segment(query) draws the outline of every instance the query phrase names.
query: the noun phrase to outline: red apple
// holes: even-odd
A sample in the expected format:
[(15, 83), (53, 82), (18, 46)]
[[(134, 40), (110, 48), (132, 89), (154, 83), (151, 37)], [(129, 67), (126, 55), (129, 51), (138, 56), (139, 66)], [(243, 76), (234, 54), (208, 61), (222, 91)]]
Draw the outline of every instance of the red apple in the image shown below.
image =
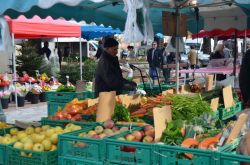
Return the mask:
[(135, 131), (131, 134), (134, 136), (135, 136), (135, 140), (140, 141), (142, 139), (142, 135), (140, 131)]
[(154, 127), (150, 125), (146, 125), (144, 128), (144, 131), (150, 130), (155, 128)]

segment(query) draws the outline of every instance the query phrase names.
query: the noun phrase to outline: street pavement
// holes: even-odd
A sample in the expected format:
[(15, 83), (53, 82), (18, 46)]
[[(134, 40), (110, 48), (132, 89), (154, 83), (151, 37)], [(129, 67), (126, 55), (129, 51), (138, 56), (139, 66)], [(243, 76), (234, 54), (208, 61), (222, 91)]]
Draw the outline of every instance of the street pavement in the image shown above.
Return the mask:
[(6, 119), (7, 123), (15, 123), (15, 120), (30, 122), (35, 121), (40, 121), (42, 117), (47, 117), (47, 102), (36, 104), (32, 104), (28, 102), (26, 102), (24, 107), (18, 107), (18, 109), (17, 110), (14, 103), (9, 104), (9, 108), (3, 110), (6, 116)]

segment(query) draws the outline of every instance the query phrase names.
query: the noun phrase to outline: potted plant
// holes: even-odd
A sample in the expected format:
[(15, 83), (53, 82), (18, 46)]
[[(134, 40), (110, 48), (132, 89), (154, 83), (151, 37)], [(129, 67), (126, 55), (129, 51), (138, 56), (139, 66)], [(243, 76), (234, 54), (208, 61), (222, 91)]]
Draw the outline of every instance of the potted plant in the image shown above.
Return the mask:
[(39, 96), (42, 92), (42, 90), (41, 86), (40, 86), (36, 84), (34, 84), (34, 85), (31, 89), (30, 100), (32, 105), (33, 104), (37, 104), (39, 100)]
[(42, 92), (39, 96), (40, 102), (46, 102), (46, 97), (45, 92), (52, 90), (51, 89), (50, 85), (45, 85), (43, 86), (42, 87)]
[(11, 93), (11, 92), (7, 90), (8, 91), (0, 91), (0, 95), (2, 107), (3, 109), (7, 109), (8, 107), (10, 97)]
[(25, 102), (25, 98), (26, 96), (29, 91), (29, 89), (25, 86), (20, 86), (18, 87), (17, 88), (17, 99), (18, 107), (23, 107)]
[(10, 84), (10, 80), (8, 78), (5, 74), (0, 74), (0, 90), (5, 91), (3, 90), (7, 90), (6, 89), (9, 85)]

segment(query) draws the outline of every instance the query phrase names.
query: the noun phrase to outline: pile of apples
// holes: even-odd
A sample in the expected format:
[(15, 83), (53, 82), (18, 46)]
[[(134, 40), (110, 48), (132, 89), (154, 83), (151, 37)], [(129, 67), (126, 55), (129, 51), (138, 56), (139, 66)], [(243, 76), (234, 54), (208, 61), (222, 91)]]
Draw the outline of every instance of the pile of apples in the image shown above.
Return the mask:
[(109, 120), (105, 122), (104, 122), (103, 126), (96, 126), (94, 129), (87, 132), (83, 132), (79, 134), (79, 136), (86, 137), (95, 138), (97, 139), (106, 137), (115, 135), (122, 132), (130, 130), (127, 128), (129, 127), (122, 127), (119, 129), (116, 125), (115, 127), (114, 121), (110, 120)]
[[(35, 127), (37, 128), (32, 127), (28, 127), (24, 130), (19, 131), (17, 128), (13, 128), (10, 130), (10, 134), (6, 134), (4, 137), (0, 137), (0, 143), (5, 144), (9, 144), (14, 143), (13, 147), (15, 148), (34, 151), (42, 152), (47, 151), (52, 151), (57, 149), (58, 135), (64, 133), (73, 131), (81, 129), (81, 127), (80, 126), (69, 123), (64, 129), (60, 126), (52, 127), (48, 125), (45, 125), (41, 127)], [(20, 153), (23, 154), (25, 153)]]
[(0, 120), (0, 129), (13, 127), (13, 126), (4, 122), (1, 122)]
[(122, 140), (138, 142), (151, 143), (155, 142), (154, 141), (155, 134), (155, 130), (153, 126), (149, 125), (145, 126), (143, 130), (139, 131), (133, 131), (133, 132), (122, 137), (117, 138), (117, 140)]

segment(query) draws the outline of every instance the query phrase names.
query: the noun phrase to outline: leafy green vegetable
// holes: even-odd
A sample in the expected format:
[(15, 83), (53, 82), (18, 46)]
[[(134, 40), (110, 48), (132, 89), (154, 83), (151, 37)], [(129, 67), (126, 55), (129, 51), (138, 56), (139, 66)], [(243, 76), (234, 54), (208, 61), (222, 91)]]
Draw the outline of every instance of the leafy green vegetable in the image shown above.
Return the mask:
[(167, 122), (167, 126), (163, 133), (160, 141), (166, 143), (164, 144), (175, 145), (180, 145), (184, 139), (183, 135), (182, 137), (181, 129), (183, 126), (183, 121), (181, 120), (174, 120), (172, 121), (168, 123)]
[(177, 95), (173, 95), (170, 99), (172, 102), (172, 114), (173, 120), (179, 119), (186, 120), (191, 120), (195, 117), (197, 117), (203, 114), (204, 113), (211, 113), (212, 111), (210, 106), (209, 103), (203, 100), (202, 99), (200, 95), (191, 96)]
[(75, 87), (74, 86), (60, 85), (57, 89), (56, 91), (59, 92), (75, 92)]
[(121, 104), (116, 104), (115, 107), (114, 114), (112, 118), (112, 120), (116, 122), (117, 121), (131, 121), (129, 110), (123, 105)]

